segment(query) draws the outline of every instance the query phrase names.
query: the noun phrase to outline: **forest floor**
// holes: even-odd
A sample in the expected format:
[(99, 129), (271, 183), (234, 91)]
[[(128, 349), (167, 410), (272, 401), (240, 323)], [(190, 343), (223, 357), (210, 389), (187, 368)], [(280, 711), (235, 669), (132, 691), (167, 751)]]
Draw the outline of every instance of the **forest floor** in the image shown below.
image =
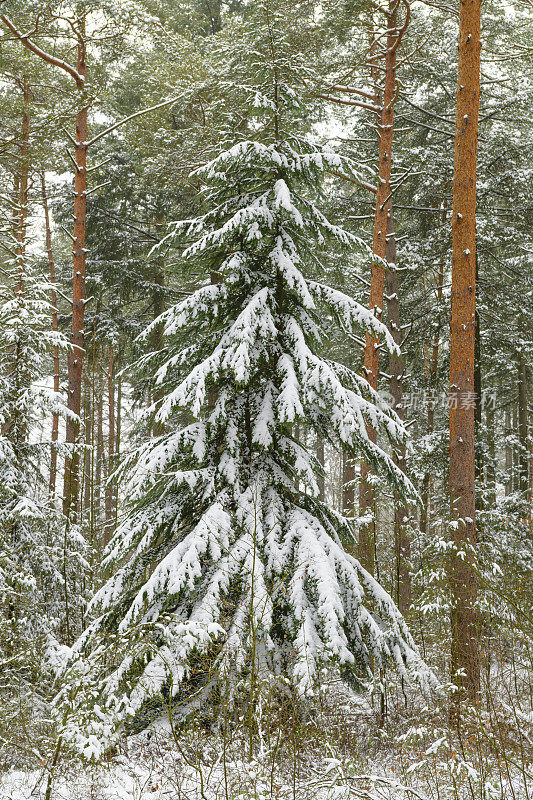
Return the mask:
[[(257, 800), (404, 800), (529, 800), (531, 793), (528, 759), (517, 759), (515, 749), (500, 742), (487, 749), (485, 732), (472, 726), (459, 737), (447, 727), (442, 711), (424, 706), (422, 701), (403, 706), (390, 704), (386, 721), (382, 724), (375, 705), (355, 695), (334, 693), (329, 702), (296, 728), (287, 719), (261, 718), (265, 735), (261, 735), (256, 724), (252, 752), (244, 724), (226, 734), (209, 732), (204, 726), (173, 736), (168, 720), (161, 719), (142, 732), (127, 737), (113, 755), (95, 765), (65, 758), (57, 766), (50, 789), (50, 800)], [(0, 800), (44, 800), (49, 772), (44, 765), (41, 769), (12, 769), (0, 776)]]

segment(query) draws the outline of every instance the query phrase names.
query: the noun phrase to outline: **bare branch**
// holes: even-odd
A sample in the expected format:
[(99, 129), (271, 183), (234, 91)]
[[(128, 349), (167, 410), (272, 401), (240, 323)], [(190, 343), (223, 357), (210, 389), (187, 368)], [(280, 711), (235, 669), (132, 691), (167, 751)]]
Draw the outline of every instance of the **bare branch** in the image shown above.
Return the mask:
[(6, 15), (2, 14), (0, 19), (5, 25), (26, 48), (40, 57), (44, 61), (61, 69), (71, 76), (75, 81), (77, 86), (80, 90), (84, 87), (85, 78), (78, 73), (76, 69), (64, 61), (55, 57), (44, 51), (36, 45), (25, 35), (20, 32)]
[(177, 102), (178, 98), (174, 97), (171, 99), (136, 112), (121, 120), (99, 133), (86, 143), (86, 147), (90, 146), (103, 137), (120, 126), (133, 119), (139, 116), (169, 105)]

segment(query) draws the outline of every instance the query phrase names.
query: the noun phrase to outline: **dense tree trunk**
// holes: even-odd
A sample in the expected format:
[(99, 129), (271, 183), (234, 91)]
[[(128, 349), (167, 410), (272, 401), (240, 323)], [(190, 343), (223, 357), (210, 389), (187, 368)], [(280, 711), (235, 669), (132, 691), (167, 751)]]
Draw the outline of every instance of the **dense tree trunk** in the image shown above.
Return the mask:
[(495, 412), (493, 404), (489, 403), (486, 408), (485, 415), (485, 422), (487, 433), (487, 486), (488, 490), (487, 499), (487, 504), (490, 509), (494, 508), (496, 504), (496, 465), (497, 461), (496, 456), (495, 421)]
[[(87, 150), (87, 125), (88, 107), (84, 96), (80, 93), (81, 107), (78, 112), (76, 122), (74, 213), (73, 276), (73, 290), (71, 348), (68, 354), (68, 395), (67, 406), (74, 418), (68, 417), (66, 427), (66, 442), (72, 448), (70, 454), (65, 460), (65, 467), (63, 501), (63, 510), (66, 515), (75, 515), (78, 501), (80, 455), (76, 445), (79, 436), (80, 424), (84, 341), (85, 283), (86, 252), (85, 247), (87, 174), (86, 162)], [(87, 72), (86, 65), (86, 50), (84, 41), (80, 41), (78, 45), (77, 73), (85, 80)]]
[(204, 7), (209, 24), (209, 33), (214, 34), (218, 33), (222, 29), (221, 6), (221, 0), (203, 0)]
[(512, 491), (516, 493), (519, 491), (520, 484), (519, 465), (519, 455), (517, 446), (518, 438), (519, 421), (518, 412), (518, 402), (514, 402), (512, 406), (511, 420), (511, 443), (512, 465)]
[(97, 520), (97, 529), (100, 533), (100, 527), (102, 503), (102, 475), (105, 478), (104, 448), (103, 425), (103, 397), (102, 386), (99, 384), (97, 397), (95, 401), (96, 423), (95, 471), (94, 480), (94, 513)]
[[(153, 281), (154, 285), (153, 292), (153, 299), (154, 319), (160, 316), (165, 310), (165, 279), (163, 265), (162, 263), (157, 265)], [(161, 350), (163, 346), (163, 325), (158, 325), (153, 328), (151, 338), (152, 348), (155, 352)], [(152, 434), (154, 437), (162, 435), (165, 431), (165, 425), (154, 419), (152, 426)], [(155, 405), (157, 411), (161, 404), (160, 397), (161, 393), (154, 389), (154, 394), (151, 400)], [(163, 224), (159, 221), (156, 226), (156, 230)]]
[[(317, 437), (316, 450), (316, 456), (319, 463), (323, 471), (325, 466), (325, 456), (324, 439), (319, 433)], [(319, 491), (319, 496), (320, 500), (325, 501), (325, 477), (323, 473), (320, 473), (317, 480)]]
[[(528, 521), (530, 528), (533, 526), (533, 437), (531, 437), (529, 444), (529, 481), (527, 498), (528, 508)], [(529, 420), (530, 431), (533, 424), (533, 420), (530, 415)]]
[(476, 242), (476, 195), (477, 147), (480, 86), (480, 0), (461, 0), (460, 7), (458, 60), (458, 80), (453, 189), (451, 326), (450, 351), (450, 395), (456, 399), (450, 405), (450, 464), (449, 487), (454, 548), (450, 556), (449, 575), (451, 594), (451, 663), (452, 679), (457, 687), (454, 714), (458, 719), (458, 705), (464, 693), (473, 702), (479, 700), (480, 680), (480, 655), (478, 615), (476, 611), (477, 583), (475, 564), (476, 531), (475, 514), (475, 405), (471, 401), (474, 391)]
[(507, 497), (512, 492), (513, 484), (513, 453), (510, 439), (512, 431), (511, 426), (511, 414), (509, 409), (506, 409), (505, 414), (504, 428), (505, 448), (505, 465), (506, 475), (505, 492)]
[[(409, 520), (410, 512), (407, 504), (400, 498), (395, 498), (394, 507), (394, 520), (396, 575), (396, 596), (398, 607), (403, 614), (410, 608), (411, 596)], [(386, 277), (388, 322), (390, 330), (396, 344), (401, 345), (400, 307), (399, 302), (399, 284), (397, 268), (397, 252), (393, 218), (391, 205), (388, 218), (386, 251), (388, 267)], [(390, 358), (390, 389), (393, 407), (400, 419), (404, 420), (405, 414), (403, 399), (403, 357), (393, 353)], [(406, 472), (406, 450), (404, 445), (399, 445), (392, 456), (402, 471)]]
[(118, 369), (117, 405), (116, 414), (116, 426), (115, 449), (115, 457), (117, 464), (119, 462), (121, 438), (122, 418), (122, 377), (120, 369), (121, 367), (121, 359), (120, 348), (119, 350), (117, 359)]
[[(481, 323), (479, 311), (476, 304), (475, 315), (475, 338), (474, 361), (474, 392), (475, 410), (474, 414), (475, 424), (475, 477), (477, 486), (476, 497), (476, 509), (482, 510), (483, 506), (483, 480), (484, 466), (483, 443), (481, 438), (482, 420), (482, 376), (481, 353)], [(479, 260), (476, 252), (476, 286), (478, 285), (479, 265)]]
[[(28, 193), (30, 150), (30, 110), (29, 105), (31, 97), (27, 78), (25, 75), (20, 83), (23, 95), (23, 110), (21, 123), (20, 144), (20, 157), (18, 174), (15, 180), (15, 207), (14, 224), (16, 267), (16, 281), (15, 294), (19, 304), (18, 316), (22, 319), (25, 287), (26, 236), (28, 209)], [(14, 347), (15, 389), (17, 396), (29, 386), (28, 366), (24, 354), (24, 343), (19, 330)], [(22, 411), (17, 401), (14, 409), (12, 423), (11, 438), (18, 460), (23, 461), (23, 447), (27, 440), (28, 436), (26, 415)]]
[(28, 209), (28, 195), (30, 147), (30, 105), (31, 95), (28, 80), (25, 75), (21, 82), (24, 103), (22, 117), (20, 143), (20, 163), (18, 179), (18, 208), (16, 228), (17, 287), (17, 291), (21, 297), (24, 292), (25, 267), (26, 233)]
[[(121, 353), (119, 344), (117, 356), (115, 373), (118, 373), (118, 383), (116, 397), (115, 432), (115, 465), (120, 464), (120, 454), (121, 440), (122, 420), (123, 400), (122, 377), (120, 368), (121, 366)], [(117, 482), (114, 488), (114, 513), (115, 515), (114, 526), (115, 530), (117, 526), (119, 499), (119, 483)]]
[(342, 458), (342, 468), (341, 472), (342, 478), (342, 513), (350, 519), (354, 519), (355, 509), (355, 483), (356, 477), (355, 462), (352, 456), (343, 449)]
[(527, 386), (527, 378), (526, 363), (522, 351), (518, 351), (516, 358), (518, 382), (518, 437), (519, 441), (518, 464), (518, 488), (525, 498), (527, 494), (529, 486), (529, 477), (528, 464), (529, 458), (528, 435), (528, 409)]
[[(391, 167), (393, 136), (394, 106), (396, 87), (396, 52), (409, 18), (409, 13), (404, 27), (399, 32), (397, 24), (397, 13), (398, 3), (393, 0), (386, 15), (387, 33), (382, 99), (381, 104), (382, 110), (379, 125), (379, 172), (377, 188), (373, 236), (373, 254), (380, 259), (372, 262), (369, 307), (380, 320), (382, 316), (385, 278), (386, 241), (388, 212), (391, 193)], [(370, 468), (364, 459), (362, 459), (359, 492), (359, 505), (361, 516), (373, 519), (360, 525), (359, 533), (358, 556), (363, 566), (373, 574), (374, 570), (375, 540), (375, 491), (369, 478)], [(377, 389), (379, 360), (379, 340), (367, 332), (364, 353), (364, 374), (373, 389)], [(367, 433), (372, 442), (376, 440), (376, 433), (372, 426), (368, 424)], [(378, 69), (374, 64), (373, 69), (377, 75)]]
[[(55, 264), (52, 247), (51, 230), (45, 178), (45, 173), (43, 169), (41, 176), (42, 201), (45, 223), (45, 236), (51, 286), (52, 324), (52, 330), (57, 333), (58, 325), (57, 294), (55, 288)], [(55, 411), (52, 416), (51, 449), (49, 484), (49, 491), (51, 499), (55, 496), (57, 472), (57, 446), (59, 426), (59, 414)], [(53, 388), (55, 393), (59, 394), (60, 384), (60, 363), (59, 348), (56, 344), (53, 349), (52, 363), (53, 369)]]
[(109, 359), (107, 377), (108, 401), (108, 480), (105, 491), (105, 512), (104, 545), (108, 543), (112, 535), (113, 531), (115, 515), (114, 512), (114, 487), (109, 478), (113, 471), (115, 460), (115, 401), (114, 378), (114, 351), (113, 346), (110, 346)]
[(86, 518), (88, 518), (91, 526), (92, 509), (91, 500), (93, 488), (93, 477), (92, 473), (93, 463), (93, 456), (92, 449), (94, 434), (94, 409), (92, 401), (93, 397), (92, 387), (86, 371), (84, 383), (84, 396), (83, 400), (85, 440), (84, 461), (83, 477), (84, 481), (83, 512)]
[(21, 43), (26, 48), (45, 62), (61, 70), (74, 79), (79, 95), (81, 105), (76, 118), (75, 160), (75, 195), (73, 236), (74, 240), (73, 255), (73, 312), (71, 344), (72, 348), (68, 355), (68, 392), (67, 405), (70, 411), (75, 415), (75, 419), (67, 418), (66, 431), (66, 442), (71, 445), (71, 455), (65, 459), (65, 468), (63, 494), (63, 512), (68, 515), (75, 512), (77, 504), (79, 485), (79, 453), (74, 446), (79, 435), (81, 404), (84, 311), (85, 303), (85, 219), (87, 178), (86, 165), (87, 133), (87, 118), (88, 110), (85, 88), (87, 70), (86, 61), (85, 17), (79, 18), (76, 31), (78, 39), (76, 68), (51, 54), (44, 51), (31, 40), (29, 36), (20, 32), (5, 14), (1, 14), (0, 19)]
[[(428, 366), (428, 393), (426, 425), (426, 435), (432, 435), (434, 428), (434, 420), (438, 379), (438, 367), (441, 329), (440, 312), (443, 296), (445, 257), (445, 252), (443, 251), (440, 258), (436, 292), (437, 306), (437, 321), (433, 340), (431, 360)], [(429, 528), (432, 487), (432, 470), (428, 467), (425, 472), (422, 480), (421, 497), (422, 502), (419, 526), (422, 533), (427, 533)], [(447, 214), (447, 204), (443, 202), (441, 219), (443, 226), (446, 222)]]

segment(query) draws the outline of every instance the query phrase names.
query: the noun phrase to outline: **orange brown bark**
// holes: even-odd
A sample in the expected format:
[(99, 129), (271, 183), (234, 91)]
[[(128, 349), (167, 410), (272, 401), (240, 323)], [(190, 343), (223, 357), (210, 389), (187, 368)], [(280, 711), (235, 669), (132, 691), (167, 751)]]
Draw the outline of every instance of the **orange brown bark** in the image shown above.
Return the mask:
[[(84, 341), (85, 289), (86, 258), (85, 241), (86, 222), (87, 156), (87, 123), (88, 109), (84, 101), (76, 117), (75, 171), (73, 245), (73, 290), (71, 348), (68, 354), (68, 394), (67, 405), (69, 410), (77, 419), (69, 415), (66, 426), (66, 443), (72, 445), (78, 442), (80, 424)], [(79, 478), (80, 456), (78, 450), (75, 446), (70, 456), (65, 459), (64, 489), (63, 496), (63, 510), (66, 515), (76, 512), (79, 490)], [(78, 45), (77, 73), (85, 80), (87, 71), (85, 44), (81, 41)]]
[[(57, 332), (58, 328), (57, 294), (55, 288), (55, 264), (52, 247), (51, 231), (49, 211), (44, 169), (41, 173), (42, 204), (44, 213), (46, 248), (49, 266), (50, 280), (52, 288), (51, 293), (52, 317), (52, 331)], [(57, 451), (56, 444), (58, 440), (59, 418), (58, 412), (54, 412), (52, 418), (52, 426), (51, 439), (52, 443), (49, 482), (49, 489), (50, 497), (55, 496), (57, 471)], [(53, 352), (53, 388), (55, 393), (59, 394), (60, 382), (60, 358), (58, 345), (54, 345)]]
[[(373, 236), (373, 253), (377, 258), (372, 262), (369, 307), (381, 321), (383, 309), (384, 297), (387, 228), (387, 222), (391, 192), (391, 170), (393, 139), (394, 109), (396, 86), (396, 52), (409, 19), (409, 11), (404, 25), (400, 31), (397, 24), (398, 2), (392, 1), (387, 16), (387, 40), (385, 58), (381, 117), (379, 123), (379, 174), (377, 188)], [(363, 566), (373, 575), (375, 556), (375, 520), (362, 523), (359, 531), (358, 556)], [(364, 353), (364, 375), (373, 389), (377, 389), (379, 361), (379, 338), (367, 332)], [(359, 507), (361, 516), (367, 517), (374, 514), (375, 506), (375, 491), (370, 479), (371, 467), (362, 459), (359, 492)], [(368, 436), (371, 441), (376, 442), (376, 432), (370, 423), (367, 427)], [(378, 69), (374, 60), (372, 73), (377, 74)]]
[(475, 516), (475, 403), (470, 402), (474, 394), (476, 238), (476, 184), (478, 125), (480, 96), (480, 28), (481, 0), (460, 0), (458, 63), (458, 78), (453, 181), (451, 326), (450, 347), (450, 464), (449, 487), (454, 548), (450, 557), (451, 623), (451, 661), (452, 679), (458, 688), (456, 706), (464, 694), (471, 702), (478, 699), (480, 684), (480, 653), (478, 616), (476, 611), (477, 583), (475, 564), (476, 531)]

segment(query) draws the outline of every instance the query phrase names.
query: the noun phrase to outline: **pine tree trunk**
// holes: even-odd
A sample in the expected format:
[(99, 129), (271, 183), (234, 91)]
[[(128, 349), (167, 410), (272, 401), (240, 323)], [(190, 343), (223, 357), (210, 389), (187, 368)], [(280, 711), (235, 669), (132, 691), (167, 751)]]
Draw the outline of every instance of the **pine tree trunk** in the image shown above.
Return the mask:
[(476, 527), (475, 520), (475, 408), (471, 401), (474, 389), (476, 241), (476, 194), (477, 148), (480, 84), (480, 0), (460, 0), (457, 107), (456, 120), (453, 191), (451, 324), (450, 355), (450, 395), (458, 401), (450, 403), (450, 464), (449, 487), (452, 520), (456, 523), (452, 528), (454, 546), (449, 563), (449, 577), (451, 593), (451, 663), (452, 679), (458, 687), (455, 697), (454, 717), (458, 720), (458, 707), (464, 693), (471, 702), (479, 700), (480, 680), (480, 659), (479, 626), (476, 604), (478, 587), (475, 566)]
[[(411, 549), (408, 524), (410, 513), (407, 504), (400, 498), (394, 498), (394, 525), (395, 537), (397, 604), (402, 614), (409, 610), (411, 599), (410, 554)], [(401, 345), (400, 309), (399, 302), (399, 282), (396, 264), (397, 258), (396, 239), (391, 205), (388, 218), (387, 231), (387, 244), (386, 248), (388, 265), (386, 277), (388, 318), (390, 330), (396, 344)], [(390, 358), (390, 389), (393, 407), (401, 420), (406, 419), (403, 401), (403, 357), (393, 353)], [(404, 473), (406, 470), (406, 451), (404, 445), (400, 445), (393, 455), (395, 462)]]
[(204, 0), (206, 14), (209, 20), (210, 34), (217, 34), (222, 28), (222, 20), (221, 15), (222, 5), (221, 0)]
[(348, 518), (353, 519), (355, 511), (355, 481), (356, 477), (355, 464), (353, 457), (345, 451), (343, 451), (342, 458), (342, 513)]
[(506, 477), (505, 492), (506, 496), (510, 495), (512, 491), (513, 465), (513, 460), (512, 449), (510, 441), (511, 431), (511, 415), (508, 409), (505, 412), (504, 432), (505, 442), (505, 459)]
[[(158, 317), (165, 311), (165, 277), (162, 263), (156, 269), (154, 277), (153, 303), (154, 311), (154, 318)], [(154, 351), (162, 350), (163, 344), (163, 325), (158, 325), (154, 327), (152, 334), (152, 347)], [(155, 438), (165, 433), (165, 426), (154, 419), (152, 427), (152, 434)], [(157, 410), (162, 403), (160, 399), (161, 393), (155, 386), (152, 400), (155, 404)]]
[[(482, 417), (482, 378), (481, 355), (481, 322), (478, 308), (476, 306), (475, 313), (475, 339), (474, 362), (474, 378), (475, 410), (474, 414), (475, 422), (475, 476), (477, 485), (476, 500), (476, 509), (482, 510), (483, 506), (483, 496), (482, 492), (483, 484), (484, 460), (483, 455), (483, 445), (481, 439)], [(478, 285), (479, 263), (478, 257), (476, 252), (476, 286)]]
[(117, 360), (119, 373), (118, 378), (117, 397), (116, 422), (115, 455), (116, 463), (119, 464), (121, 437), (122, 409), (122, 377), (120, 373), (121, 361), (120, 348)]
[(495, 421), (495, 413), (493, 405), (490, 402), (487, 406), (485, 414), (485, 422), (487, 433), (487, 480), (488, 490), (487, 503), (489, 508), (493, 509), (496, 504), (496, 467), (497, 461), (496, 456)]
[[(46, 247), (49, 266), (50, 280), (52, 287), (51, 295), (52, 315), (52, 330), (57, 333), (58, 325), (57, 294), (55, 288), (55, 264), (53, 255), (49, 212), (44, 169), (41, 174), (42, 203), (44, 212), (45, 226)], [(59, 414), (55, 411), (52, 416), (51, 449), (49, 484), (49, 493), (51, 498), (55, 497), (57, 472), (57, 447), (59, 424)], [(55, 393), (59, 394), (60, 384), (60, 365), (59, 348), (56, 344), (53, 349), (53, 388)]]
[[(440, 314), (438, 314), (436, 328), (433, 341), (431, 361), (428, 368), (429, 390), (430, 395), (427, 405), (426, 432), (428, 436), (433, 433), (437, 386), (438, 382), (438, 364), (441, 329), (440, 320)], [(419, 525), (421, 532), (427, 533), (430, 519), (430, 510), (432, 490), (432, 473), (428, 467), (423, 475), (421, 494), (422, 505)], [(443, 297), (445, 253), (443, 252), (440, 260), (437, 284), (437, 308), (439, 312)], [(442, 212), (442, 224), (446, 224), (447, 206), (444, 201)]]
[[(20, 162), (19, 172), (15, 183), (18, 193), (16, 200), (17, 211), (14, 228), (15, 238), (16, 269), (17, 273), (15, 293), (19, 304), (19, 314), (21, 314), (25, 285), (26, 230), (27, 226), (28, 203), (29, 153), (30, 119), (29, 105), (31, 97), (27, 77), (24, 76), (21, 83), (24, 104), (22, 116), (20, 143)], [(28, 435), (26, 418), (16, 402), (13, 414), (12, 429), (12, 441), (18, 460), (23, 461), (23, 447), (27, 440)], [(15, 365), (15, 382), (17, 397), (29, 386), (30, 380), (23, 353), (23, 342), (18, 334), (14, 347)]]
[[(529, 481), (527, 498), (528, 510), (528, 523), (531, 529), (533, 525), (533, 438), (532, 436), (529, 446)], [(530, 415), (529, 420), (530, 429), (533, 424), (533, 420)]]
[[(316, 450), (316, 456), (319, 463), (324, 470), (325, 464), (325, 456), (324, 439), (319, 433), (317, 437)], [(325, 476), (321, 473), (318, 477), (317, 481), (319, 490), (319, 499), (323, 501), (325, 498)]]
[(115, 408), (114, 377), (114, 351), (111, 345), (109, 356), (107, 379), (108, 397), (108, 480), (105, 491), (105, 513), (106, 519), (104, 531), (104, 545), (107, 545), (113, 533), (114, 519), (114, 488), (109, 478), (113, 471), (115, 458)]
[(84, 384), (84, 396), (83, 400), (84, 414), (85, 446), (83, 476), (84, 482), (83, 505), (83, 514), (91, 520), (91, 503), (92, 477), (92, 448), (94, 431), (93, 418), (94, 413), (92, 405), (92, 398), (91, 385), (88, 376), (86, 372)]
[[(77, 419), (67, 419), (66, 430), (66, 443), (74, 445), (78, 439), (80, 424), (84, 311), (85, 297), (85, 232), (87, 119), (88, 110), (85, 95), (86, 65), (85, 20), (83, 13), (78, 22), (77, 68), (73, 68), (67, 63), (35, 46), (30, 39), (18, 30), (7, 16), (2, 13), (1, 20), (23, 45), (44, 61), (60, 69), (75, 80), (82, 106), (78, 112), (76, 120), (75, 170), (75, 195), (73, 236), (74, 240), (73, 257), (73, 291), (72, 350), (68, 355), (68, 392), (67, 405), (70, 411), (76, 415)], [(63, 510), (66, 515), (75, 515), (77, 505), (79, 486), (79, 451), (73, 449), (70, 456), (65, 459), (65, 467), (63, 493)]]
[(512, 467), (512, 491), (515, 493), (519, 491), (520, 484), (519, 465), (519, 456), (516, 443), (519, 427), (518, 406), (518, 402), (512, 404), (511, 421), (511, 426), (512, 440), (511, 445)]
[[(68, 354), (68, 395), (67, 406), (71, 413), (76, 415), (77, 419), (67, 418), (66, 429), (66, 442), (75, 449), (65, 460), (65, 466), (63, 500), (63, 510), (66, 515), (76, 515), (79, 489), (79, 473), (80, 455), (75, 446), (78, 441), (80, 426), (79, 419), (81, 411), (82, 378), (84, 343), (85, 277), (86, 258), (85, 243), (87, 173), (86, 169), (87, 141), (87, 124), (88, 108), (84, 97), (80, 91), (82, 106), (78, 112), (76, 122), (74, 222), (73, 231), (74, 240), (73, 251), (73, 291), (71, 349)], [(78, 47), (77, 71), (84, 79), (87, 73), (85, 45), (81, 41)]]
[(343, 495), (344, 479), (344, 452), (342, 449), (338, 451), (338, 470), (336, 484), (336, 507), (339, 513), (344, 513), (344, 507), (343, 503), (344, 499)]
[[(122, 377), (120, 370), (121, 366), (121, 352), (119, 343), (117, 359), (118, 382), (116, 403), (115, 426), (116, 433), (115, 436), (115, 466), (119, 466), (120, 460), (121, 437), (122, 423), (122, 410), (123, 400)], [(119, 484), (118, 481), (114, 488), (114, 512), (115, 514), (114, 529), (116, 529), (118, 522), (119, 494)]]
[(102, 388), (100, 385), (95, 405), (96, 407), (96, 418), (97, 422), (96, 429), (96, 445), (95, 488), (94, 511), (97, 520), (98, 530), (100, 529), (100, 523), (102, 492), (102, 473), (105, 478), (104, 449), (103, 424), (103, 397)]
[[(389, 12), (386, 16), (388, 29), (381, 119), (379, 126), (379, 168), (373, 236), (373, 254), (381, 259), (386, 260), (386, 240), (388, 211), (391, 192), (391, 162), (393, 137), (394, 105), (396, 86), (396, 52), (400, 39), (396, 19), (397, 4), (391, 3)], [(359, 532), (358, 556), (361, 563), (369, 572), (374, 573), (375, 537), (375, 519), (361, 525)], [(385, 271), (382, 261), (374, 261), (372, 265), (369, 307), (380, 320), (382, 316), (384, 293)], [(369, 479), (370, 469), (364, 458), (361, 464), (361, 474), (359, 492), (359, 504), (360, 512), (363, 517), (375, 516), (375, 491)], [(367, 332), (364, 356), (364, 374), (372, 388), (377, 389), (379, 360), (379, 340)], [(376, 433), (372, 426), (368, 425), (367, 432), (370, 439), (376, 442)]]
[(24, 106), (22, 116), (20, 146), (20, 157), (18, 211), (18, 218), (16, 228), (16, 249), (18, 280), (17, 292), (22, 295), (24, 291), (24, 265), (26, 242), (26, 233), (28, 206), (29, 151), (30, 121), (29, 105), (31, 98), (28, 80), (25, 75), (22, 80), (22, 87)]
[(518, 488), (525, 498), (527, 494), (529, 485), (529, 479), (528, 464), (529, 458), (528, 435), (528, 413), (527, 380), (526, 363), (521, 350), (516, 357), (518, 380), (518, 436), (519, 442), (518, 465)]

